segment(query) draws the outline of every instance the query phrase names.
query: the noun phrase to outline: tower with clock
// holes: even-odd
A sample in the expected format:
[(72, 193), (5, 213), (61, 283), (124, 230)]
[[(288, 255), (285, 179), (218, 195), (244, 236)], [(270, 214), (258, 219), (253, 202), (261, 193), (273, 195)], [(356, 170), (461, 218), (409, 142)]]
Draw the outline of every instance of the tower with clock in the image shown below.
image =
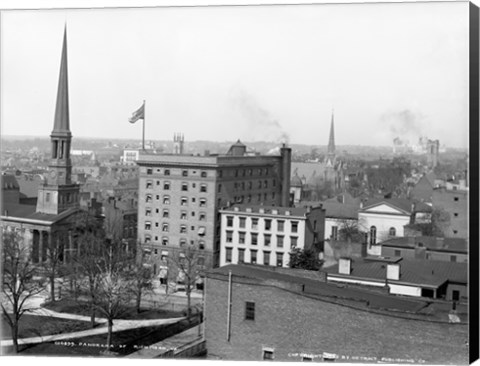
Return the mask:
[(51, 134), (51, 157), (48, 171), (43, 184), (39, 188), (36, 212), (56, 215), (71, 208), (79, 208), (79, 185), (72, 182), (71, 178), (72, 168), (70, 153), (72, 136), (70, 131), (69, 118), (68, 81), (67, 56), (67, 43), (66, 30), (65, 28), (61, 61), (55, 113), (53, 130)]

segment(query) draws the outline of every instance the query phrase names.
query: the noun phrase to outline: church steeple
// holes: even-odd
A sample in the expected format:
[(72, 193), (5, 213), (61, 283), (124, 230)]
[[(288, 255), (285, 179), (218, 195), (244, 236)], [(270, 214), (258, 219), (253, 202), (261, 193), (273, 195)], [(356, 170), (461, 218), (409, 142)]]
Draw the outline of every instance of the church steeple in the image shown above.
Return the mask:
[(69, 116), (68, 77), (67, 52), (67, 32), (65, 26), (60, 69), (53, 129), (51, 135), (51, 157), (48, 172), (44, 183), (39, 189), (37, 204), (37, 212), (52, 214), (58, 214), (67, 209), (78, 207), (79, 197), (79, 186), (71, 181), (72, 166), (70, 156), (71, 141), (72, 137), (70, 129)]
[(334, 111), (332, 110), (331, 124), (330, 129), (329, 139), (327, 151), (326, 162), (328, 165), (333, 166), (335, 162), (335, 150), (334, 129)]

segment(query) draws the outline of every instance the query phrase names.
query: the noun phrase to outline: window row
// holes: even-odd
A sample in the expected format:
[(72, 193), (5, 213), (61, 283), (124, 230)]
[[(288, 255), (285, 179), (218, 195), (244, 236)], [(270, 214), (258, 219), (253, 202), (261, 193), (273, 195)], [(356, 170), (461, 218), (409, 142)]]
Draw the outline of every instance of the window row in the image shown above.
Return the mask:
[[(162, 198), (162, 204), (167, 205), (171, 204), (171, 197), (168, 195), (163, 195)], [(181, 197), (180, 200), (180, 205), (185, 206), (189, 205), (188, 204), (188, 197)], [(205, 198), (200, 198), (199, 201), (199, 206), (202, 207), (206, 207), (207, 203), (207, 199)], [(153, 195), (151, 194), (147, 194), (144, 201), (148, 203), (153, 201)], [(190, 202), (195, 203), (196, 201), (196, 197), (192, 197)], [(156, 195), (156, 201), (160, 200), (160, 195)]]
[[(274, 245), (278, 248), (284, 248), (285, 244), (285, 236), (283, 235), (277, 235), (273, 236), (276, 239), (273, 243), (271, 234), (263, 234), (263, 246), (269, 246)], [(225, 239), (226, 243), (231, 243), (246, 244), (247, 234), (248, 233), (239, 231), (236, 240), (234, 240), (234, 231), (226, 231)], [(259, 245), (259, 235), (261, 238), (261, 234), (254, 233), (250, 233), (249, 236), (250, 237), (249, 244), (252, 245)], [(288, 236), (289, 240), (290, 248), (296, 248), (298, 244), (298, 236)]]
[[(171, 188), (171, 182), (167, 181), (163, 181), (163, 190), (170, 190)], [(189, 183), (185, 182), (181, 182), (181, 191), (188, 191), (189, 189)], [(208, 192), (207, 191), (207, 184), (200, 184), (199, 187), (199, 192), (204, 193)], [(154, 180), (147, 180), (146, 183), (146, 189), (152, 189), (154, 184)], [(197, 189), (196, 183), (191, 183), (191, 188)], [(161, 181), (157, 180), (155, 185), (160, 186)]]
[[(155, 242), (161, 242), (161, 244), (166, 246), (170, 244), (169, 238), (167, 237), (162, 237), (159, 239), (158, 235), (153, 237), (155, 238), (153, 238)], [(180, 238), (179, 241), (179, 246), (183, 247), (187, 245), (188, 241), (188, 240), (184, 238)], [(152, 236), (148, 234), (144, 236), (144, 243), (151, 243), (152, 241)], [(198, 248), (202, 250), (205, 249), (205, 241), (201, 240), (199, 241), (198, 242)], [(194, 240), (190, 240), (190, 245), (194, 245), (195, 241)]]
[[(153, 168), (147, 168), (147, 175), (151, 175), (155, 172), (154, 171), (158, 174), (162, 174), (162, 170), (159, 168), (158, 168), (154, 170)], [(170, 176), (171, 174), (171, 170), (169, 169), (164, 169), (163, 172), (163, 175), (166, 176)], [(184, 177), (188, 177), (190, 173), (189, 174), (189, 170), (183, 170), (182, 169), (181, 174)], [(202, 178), (206, 178), (208, 175), (206, 171), (202, 171), (201, 170), (200, 175)], [(192, 171), (192, 174), (196, 174), (196, 171)]]
[[(375, 245), (377, 241), (377, 230), (376, 226), (371, 226), (370, 229), (370, 233), (369, 244), (371, 245)], [(389, 230), (388, 235), (391, 237), (395, 237), (396, 235), (396, 229), (393, 227), (392, 226)]]
[[(233, 259), (233, 252), (237, 250), (237, 259), (236, 263), (246, 263), (257, 264), (259, 254), (257, 250), (249, 250), (238, 248), (239, 249), (231, 248), (225, 248), (225, 263), (232, 263)], [(284, 264), (284, 257), (289, 253), (278, 252), (273, 255), (271, 251), (261, 251), (263, 261), (263, 265), (275, 266), (282, 267)]]
[[(198, 216), (198, 220), (201, 221), (206, 221), (208, 215), (204, 212), (200, 212)], [(162, 209), (162, 218), (171, 218), (169, 209)], [(181, 211), (179, 217), (179, 218), (183, 220), (187, 220), (188, 219), (188, 215), (187, 211)], [(152, 216), (152, 208), (148, 207), (145, 210), (145, 216)], [(195, 217), (196, 216), (196, 212), (195, 211), (191, 211), (190, 215), (191, 217)], [(154, 213), (159, 214), (160, 213), (160, 209), (156, 208)]]
[[(273, 230), (273, 222), (276, 222), (276, 230), (279, 232), (285, 232), (285, 220), (262, 219), (263, 223), (263, 227), (260, 227), (259, 222), (260, 222), (259, 218), (249, 218), (250, 224), (250, 228), (254, 230), (262, 230), (269, 231)], [(247, 217), (231, 216), (226, 216), (226, 227), (234, 227), (234, 221), (238, 221), (238, 228), (247, 228)], [(290, 225), (290, 232), (294, 233), (298, 233), (299, 221), (290, 221), (286, 223)]]
[[(242, 176), (243, 177), (248, 176), (252, 176), (256, 175), (260, 176), (265, 175), (265, 176), (269, 175), (270, 170), (268, 169), (270, 168), (250, 168), (248, 169), (236, 169), (232, 171), (234, 177), (238, 177)], [(218, 173), (219, 177), (223, 177), (223, 172), (221, 169)]]
[[(234, 189), (237, 190), (237, 189), (242, 190), (250, 190), (254, 188), (254, 182), (252, 181), (248, 181), (246, 182), (235, 182), (234, 185)], [(258, 180), (256, 185), (255, 186), (257, 189), (268, 188), (269, 184), (269, 180)], [(272, 186), (276, 188), (276, 181), (272, 179)]]
[[(161, 226), (161, 231), (164, 232), (170, 232), (170, 225), (167, 223), (162, 223)], [(188, 232), (188, 228), (187, 225), (180, 225), (179, 230), (179, 234), (184, 234)], [(206, 229), (204, 226), (199, 226), (197, 234), (203, 237), (206, 233)], [(152, 228), (152, 223), (148, 221), (146, 221), (144, 226), (145, 230), (151, 230)], [(190, 231), (195, 231), (195, 226), (190, 226)], [(159, 223), (157, 222), (156, 221), (155, 226), (156, 227), (160, 227)]]

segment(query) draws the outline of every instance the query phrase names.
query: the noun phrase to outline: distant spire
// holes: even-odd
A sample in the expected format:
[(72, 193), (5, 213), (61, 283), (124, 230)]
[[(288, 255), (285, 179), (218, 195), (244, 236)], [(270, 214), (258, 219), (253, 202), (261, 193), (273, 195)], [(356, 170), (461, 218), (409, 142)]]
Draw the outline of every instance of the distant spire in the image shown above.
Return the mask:
[(54, 124), (52, 135), (64, 135), (70, 136), (71, 134), (69, 124), (69, 108), (68, 85), (67, 49), (67, 29), (65, 24), (63, 45), (60, 69), (55, 113)]
[(335, 149), (334, 130), (334, 111), (332, 108), (332, 113), (330, 131), (329, 140), (327, 153), (328, 155), (333, 157), (335, 154)]

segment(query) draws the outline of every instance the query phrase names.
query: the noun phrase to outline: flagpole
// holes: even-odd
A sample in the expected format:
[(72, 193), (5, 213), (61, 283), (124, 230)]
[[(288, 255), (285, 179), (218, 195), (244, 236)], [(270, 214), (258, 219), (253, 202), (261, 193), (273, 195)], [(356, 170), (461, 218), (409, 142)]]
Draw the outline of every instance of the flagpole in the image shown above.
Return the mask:
[(144, 152), (145, 150), (145, 99), (143, 102), (143, 117), (142, 122), (143, 120), (142, 137), (142, 148)]

